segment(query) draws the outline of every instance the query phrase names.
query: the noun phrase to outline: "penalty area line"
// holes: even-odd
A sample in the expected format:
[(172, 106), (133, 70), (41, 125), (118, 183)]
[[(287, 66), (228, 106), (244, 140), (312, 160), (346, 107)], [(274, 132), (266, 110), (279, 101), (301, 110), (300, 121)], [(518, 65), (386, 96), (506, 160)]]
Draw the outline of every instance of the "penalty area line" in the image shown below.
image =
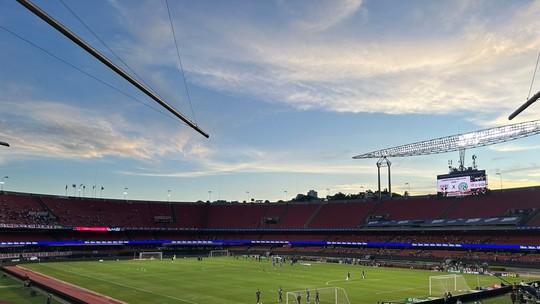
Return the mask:
[(343, 282), (360, 281), (379, 281), (382, 279), (351, 279), (349, 280), (343, 279), (341, 280), (333, 280), (327, 281), (326, 280), (325, 285), (329, 285), (330, 283)]
[(330, 283), (341, 282), (349, 282), (354, 280), (352, 279), (348, 280), (332, 280), (326, 281), (325, 285), (329, 285)]
[(421, 289), (419, 288), (411, 287), (413, 288), (408, 288), (396, 289), (384, 291), (374, 293), (376, 294), (391, 294), (391, 293), (407, 291), (416, 290)]

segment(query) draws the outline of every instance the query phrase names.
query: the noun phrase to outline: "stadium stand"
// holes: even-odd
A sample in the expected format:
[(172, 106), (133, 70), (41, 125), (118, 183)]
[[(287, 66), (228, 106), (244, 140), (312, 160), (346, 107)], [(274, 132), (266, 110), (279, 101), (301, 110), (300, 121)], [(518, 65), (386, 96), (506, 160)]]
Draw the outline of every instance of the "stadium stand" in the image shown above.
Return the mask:
[(5, 194), (0, 196), (0, 214), (0, 223), (13, 224), (33, 224), (46, 222), (49, 217), (48, 212), (42, 207), (34, 196), (14, 194)]
[[(81, 244), (89, 251), (107, 254), (131, 253), (142, 248), (153, 248), (161, 245), (164, 239), (193, 243), (212, 242), (239, 252), (263, 251), (281, 254), (312, 254), (371, 255), (380, 257), (433, 259), (438, 260), (451, 258), (478, 261), (532, 264), (540, 264), (540, 188), (526, 188), (491, 192), (484, 196), (461, 198), (413, 197), (379, 201), (368, 199), (353, 201), (262, 203), (178, 203), (81, 198), (19, 193), (0, 193), (0, 254), (12, 254), (17, 252), (68, 251), (82, 255)], [(54, 244), (68, 242), (78, 242), (60, 246)], [(410, 248), (414, 244), (423, 244), (417, 248)]]
[(509, 190), (494, 192), (489, 195), (483, 196), (472, 196), (453, 200), (453, 203), (445, 217), (450, 219), (463, 218), (482, 218), (508, 215), (508, 212), (513, 209), (539, 208), (540, 196), (538, 191), (525, 190)]
[(409, 199), (400, 199), (384, 201), (381, 204), (373, 214), (383, 216), (389, 220), (401, 220), (424, 219), (436, 219), (441, 218), (446, 210), (455, 203), (453, 200), (438, 200), (430, 204), (426, 202), (426, 199), (416, 199), (413, 198)]
[(286, 205), (286, 210), (283, 216), (278, 223), (274, 228), (304, 228), (309, 219), (313, 217), (314, 214), (320, 206), (320, 203), (310, 203), (294, 204), (290, 203)]
[(357, 228), (375, 220), (399, 223), (419, 224), (418, 220), (467, 225), (492, 223), (494, 216), (501, 220), (506, 218), (508, 223), (514, 225), (509, 219), (517, 219), (529, 226), (540, 225), (540, 191), (536, 188), (508, 190), (495, 192), (485, 196), (447, 199), (427, 197), (387, 200), (380, 202), (365, 200), (342, 202), (279, 203), (221, 203), (217, 204), (203, 203), (173, 203), (66, 197), (13, 193), (0, 195), (0, 206), (3, 211), (0, 215), (0, 224), (49, 224), (66, 226), (151, 227), (250, 229), (262, 228), (285, 229), (308, 228), (318, 229)]
[(363, 225), (367, 216), (372, 208), (374, 208), (375, 204), (371, 202), (359, 202), (354, 203), (330, 203), (322, 205), (322, 206), (308, 227), (312, 228), (354, 228)]

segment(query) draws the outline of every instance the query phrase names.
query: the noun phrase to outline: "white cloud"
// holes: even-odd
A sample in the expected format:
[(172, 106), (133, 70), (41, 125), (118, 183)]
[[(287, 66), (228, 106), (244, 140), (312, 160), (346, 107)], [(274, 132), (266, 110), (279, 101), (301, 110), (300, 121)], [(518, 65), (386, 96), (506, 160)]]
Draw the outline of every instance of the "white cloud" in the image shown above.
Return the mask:
[(1, 157), (12, 158), (41, 158), (45, 157), (78, 159), (83, 158), (122, 157), (143, 160), (151, 160), (157, 157), (177, 153), (192, 155), (208, 154), (204, 147), (197, 147), (190, 143), (191, 134), (183, 131), (174, 132), (161, 136), (159, 132), (153, 132), (151, 127), (139, 125), (126, 120), (121, 115), (80, 108), (52, 101), (14, 101), (0, 100), (3, 114), (0, 120), (0, 138), (9, 142), (11, 146), (8, 153), (3, 153)]
[(177, 172), (173, 172), (155, 171), (151, 172), (137, 171), (125, 171), (120, 173), (127, 175), (163, 177), (196, 177), (222, 175), (242, 173), (293, 173), (316, 174), (338, 174), (345, 175), (358, 174), (358, 170), (368, 170), (367, 166), (337, 165), (323, 165), (319, 162), (315, 161), (310, 162), (306, 161), (305, 162), (290, 160), (283, 161), (275, 159), (269, 159), (265, 160), (260, 158), (246, 161), (227, 161), (206, 159), (198, 164), (198, 167), (192, 170), (184, 170)]
[(358, 11), (362, 4), (362, 0), (327, 0), (317, 2), (309, 1), (309, 5), (303, 5), (299, 8), (293, 7), (298, 3), (287, 1), (280, 2), (281, 6), (286, 8), (294, 18), (293, 24), (301, 29), (305, 30), (318, 32), (327, 30), (337, 25)]
[[(251, 96), (271, 102), (284, 103), (301, 110), (314, 109), (341, 112), (380, 112), (394, 114), (414, 113), (427, 114), (465, 114), (473, 120), (484, 114), (504, 116), (520, 104), (529, 83), (533, 62), (540, 45), (540, 20), (536, 17), (540, 12), (540, 2), (535, 2), (525, 5), (503, 24), (488, 23), (478, 17), (462, 21), (463, 14), (444, 15), (447, 24), (461, 24), (452, 35), (429, 38), (404, 37), (400, 39), (352, 39), (348, 37), (330, 37), (308, 32), (328, 29), (349, 17), (361, 7), (361, 1), (331, 2), (313, 6), (303, 19), (293, 14), (295, 25), (301, 24), (300, 29), (282, 26), (272, 30), (261, 27), (253, 20), (232, 20), (219, 16), (204, 19), (204, 30), (196, 25), (180, 26), (183, 37), (195, 37), (183, 46), (188, 80), (217, 90)], [(135, 41), (124, 41), (128, 49), (139, 49), (143, 53), (131, 52), (131, 61), (143, 63), (149, 69), (153, 66), (173, 65), (166, 57), (172, 58), (170, 30), (156, 18), (146, 18), (139, 23), (130, 22), (128, 26), (134, 37), (140, 37)], [(457, 4), (457, 11), (482, 10), (482, 4), (471, 5), (466, 1)], [(159, 17), (162, 12), (143, 5), (145, 14), (152, 11)], [(136, 15), (144, 10), (131, 7), (128, 13)], [(318, 13), (327, 12), (328, 19), (316, 17)], [(147, 37), (152, 37), (152, 45), (148, 47)], [(434, 15), (429, 22), (437, 22)], [(540, 111), (530, 108), (533, 114)], [(494, 123), (491, 117), (488, 123)]]
[(536, 150), (540, 149), (540, 145), (524, 145), (513, 143), (508, 143), (504, 144), (501, 144), (490, 146), (489, 149), (499, 152), (515, 152), (532, 150)]
[[(167, 169), (152, 169), (125, 171), (119, 173), (127, 175), (159, 177), (181, 178), (223, 175), (245, 173), (291, 173), (325, 175), (358, 176), (371, 176), (376, 173), (376, 168), (373, 162), (364, 162), (351, 159), (330, 160), (320, 155), (310, 155), (304, 152), (286, 151), (274, 149), (270, 151), (257, 150), (239, 147), (232, 149), (223, 148), (217, 153), (213, 153), (203, 158), (192, 158), (193, 167), (183, 169), (179, 171), (171, 171)], [(426, 166), (418, 166), (414, 164), (401, 164), (394, 173), (398, 177), (432, 179), (438, 172)]]

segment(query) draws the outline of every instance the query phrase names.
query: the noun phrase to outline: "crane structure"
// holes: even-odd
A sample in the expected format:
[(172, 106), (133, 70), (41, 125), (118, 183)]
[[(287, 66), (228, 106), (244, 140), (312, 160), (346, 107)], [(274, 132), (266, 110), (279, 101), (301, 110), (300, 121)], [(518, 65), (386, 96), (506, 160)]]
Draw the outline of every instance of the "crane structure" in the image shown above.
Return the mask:
[(458, 170), (462, 171), (466, 169), (465, 164), (465, 153), (466, 149), (476, 148), (510, 141), (538, 134), (540, 133), (540, 119), (526, 122), (506, 125), (459, 134), (421, 141), (403, 145), (382, 149), (354, 156), (353, 159), (378, 159), (377, 163), (378, 173), (378, 182), (379, 198), (381, 194), (380, 167), (388, 167), (388, 187), (391, 196), (391, 180), (390, 176), (391, 172), (391, 163), (388, 158), (393, 157), (404, 157), (445, 153), (458, 151), (460, 156)]

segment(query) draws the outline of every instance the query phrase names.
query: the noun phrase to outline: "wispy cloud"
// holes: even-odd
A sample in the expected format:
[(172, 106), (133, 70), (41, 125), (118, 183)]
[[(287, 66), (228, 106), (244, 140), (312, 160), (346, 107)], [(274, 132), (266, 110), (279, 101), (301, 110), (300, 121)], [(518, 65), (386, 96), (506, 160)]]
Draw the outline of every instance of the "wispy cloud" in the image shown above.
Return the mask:
[[(223, 149), (216, 153), (200, 159), (194, 158), (190, 160), (195, 166), (177, 171), (171, 171), (167, 169), (152, 169), (123, 171), (119, 173), (126, 175), (158, 177), (184, 178), (249, 173), (281, 173), (352, 176), (372, 176), (377, 170), (372, 163), (360, 162), (351, 159), (330, 161), (322, 156), (316, 156), (275, 149), (267, 151), (239, 148), (233, 149)], [(398, 177), (407, 178), (411, 177), (432, 179), (438, 173), (435, 169), (412, 165), (399, 166), (398, 171), (393, 173)], [(332, 186), (332, 189), (337, 189), (337, 186)], [(339, 189), (346, 190), (345, 186)]]
[(0, 137), (11, 144), (10, 152), (2, 157), (21, 158), (29, 157), (34, 158), (70, 158), (74, 159), (85, 158), (120, 157), (142, 160), (149, 160), (162, 156), (176, 153), (202, 155), (208, 154), (205, 148), (190, 144), (190, 135), (186, 132), (181, 131), (162, 136), (157, 132), (152, 132), (151, 128), (132, 123), (119, 114), (108, 113), (72, 106), (58, 102), (34, 100), (30, 101), (14, 101), (0, 100), (3, 115), (0, 119)]
[(490, 146), (489, 149), (499, 152), (515, 152), (532, 150), (536, 150), (540, 149), (540, 145), (522, 145), (514, 143), (508, 143), (504, 144), (501, 144)]
[[(483, 113), (494, 115), (508, 112), (520, 103), (529, 82), (535, 55), (540, 46), (540, 21), (536, 17), (540, 12), (540, 2), (521, 5), (503, 24), (490, 23), (486, 26), (486, 15), (463, 20), (463, 14), (454, 14), (450, 17), (439, 11), (446, 18), (444, 22), (460, 25), (453, 34), (446, 37), (399, 39), (378, 39), (371, 37), (360, 40), (347, 37), (332, 37), (309, 35), (302, 32), (324, 30), (336, 25), (357, 11), (362, 5), (361, 0), (309, 4), (314, 20), (297, 18), (292, 19), (299, 28), (282, 26), (275, 29), (259, 28), (254, 20), (229, 20), (224, 17), (216, 17), (211, 20), (205, 19), (204, 32), (198, 28), (192, 32), (185, 30), (181, 33), (186, 38), (203, 33), (208, 37), (220, 37), (215, 39), (201, 39), (184, 46), (187, 54), (185, 62), (189, 80), (217, 90), (252, 96), (271, 102), (284, 103), (301, 110), (314, 109), (341, 112), (364, 112), (440, 114), (465, 113), (475, 120)], [(141, 54), (132, 52), (132, 61), (155, 64), (147, 58), (157, 59), (157, 64), (164, 64), (159, 55), (170, 52), (170, 35), (168, 28), (155, 18), (145, 18), (143, 22), (128, 25), (134, 37), (152, 37), (157, 40), (155, 46)], [(483, 11), (482, 5), (469, 5), (464, 1), (456, 4), (458, 11), (472, 10)], [(334, 16), (326, 18), (316, 18), (319, 11)], [(130, 14), (143, 10), (130, 7)], [(130, 49), (143, 49), (131, 44)], [(438, 22), (434, 15), (429, 22)]]
[[(316, 160), (310, 161), (293, 160), (293, 155), (289, 155), (286, 159), (278, 159), (274, 157), (251, 157), (246, 160), (224, 160), (205, 158), (201, 161), (191, 160), (196, 163), (196, 167), (190, 170), (174, 171), (161, 170), (129, 171), (119, 172), (122, 174), (140, 176), (167, 177), (196, 177), (246, 173), (293, 173), (316, 174), (336, 174), (345, 175), (358, 174), (358, 171), (365, 171), (374, 169), (368, 166), (329, 164), (326, 165)], [(268, 156), (276, 153), (264, 153)]]
[(285, 1), (279, 2), (291, 15), (293, 19), (293, 24), (303, 30), (313, 31), (318, 32), (327, 30), (345, 20), (358, 11), (362, 4), (362, 0), (328, 0), (315, 3), (308, 0), (308, 4), (304, 3), (299, 7), (294, 7), (302, 2), (293, 2)]

